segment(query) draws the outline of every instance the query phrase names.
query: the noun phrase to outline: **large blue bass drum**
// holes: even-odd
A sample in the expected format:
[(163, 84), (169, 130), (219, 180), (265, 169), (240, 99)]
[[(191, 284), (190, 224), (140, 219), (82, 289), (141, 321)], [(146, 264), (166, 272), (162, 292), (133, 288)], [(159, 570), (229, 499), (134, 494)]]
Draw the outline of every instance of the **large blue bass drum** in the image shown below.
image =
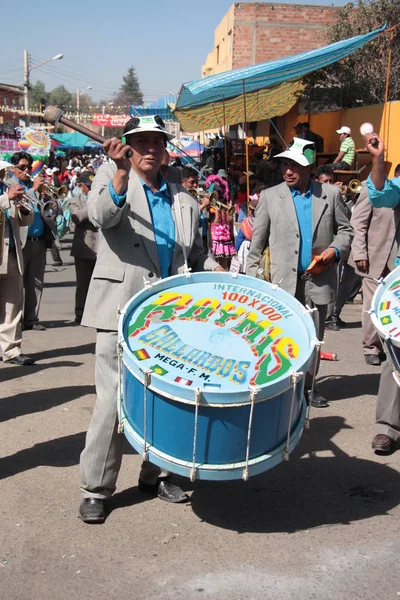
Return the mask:
[(171, 277), (147, 286), (127, 303), (120, 316), (119, 329), (120, 384), (118, 393), (120, 427), (133, 447), (147, 460), (172, 472), (195, 479), (224, 480), (247, 478), (267, 470), (287, 458), (300, 439), (306, 418), (306, 404), (304, 398), (304, 376), (314, 361), (318, 347), (314, 325), (309, 313), (296, 299), (278, 287), (261, 280), (237, 274), (218, 272), (203, 272)]

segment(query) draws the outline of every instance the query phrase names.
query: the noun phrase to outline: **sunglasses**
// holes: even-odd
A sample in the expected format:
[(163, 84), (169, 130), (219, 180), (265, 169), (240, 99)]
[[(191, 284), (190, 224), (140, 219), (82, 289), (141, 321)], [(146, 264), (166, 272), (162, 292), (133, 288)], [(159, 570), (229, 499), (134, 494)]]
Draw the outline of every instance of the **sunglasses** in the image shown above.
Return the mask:
[(22, 171), (29, 170), (31, 169), (31, 166), (28, 164), (17, 164), (16, 167), (17, 168)]

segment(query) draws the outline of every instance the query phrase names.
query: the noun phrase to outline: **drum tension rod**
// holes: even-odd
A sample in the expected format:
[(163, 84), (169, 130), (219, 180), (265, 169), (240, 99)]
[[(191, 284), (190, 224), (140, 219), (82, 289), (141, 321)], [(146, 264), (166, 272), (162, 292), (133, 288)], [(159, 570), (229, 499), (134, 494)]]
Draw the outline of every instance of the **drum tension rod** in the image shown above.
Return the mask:
[(151, 377), (152, 371), (149, 369), (144, 372), (144, 399), (143, 408), (144, 412), (143, 437), (143, 456), (142, 454), (143, 461), (148, 461), (149, 457), (147, 441), (147, 389), (151, 382)]
[(258, 392), (258, 389), (254, 387), (250, 387), (249, 401), (251, 402), (250, 407), (249, 419), (248, 428), (247, 440), (246, 453), (246, 463), (245, 468), (243, 472), (242, 478), (245, 482), (249, 479), (248, 466), (250, 454), (251, 434), (253, 417), (255, 400), (256, 396)]
[(190, 472), (190, 482), (194, 482), (196, 478), (196, 455), (197, 443), (198, 421), (198, 409), (202, 396), (202, 388), (197, 388), (195, 394), (195, 408), (194, 431), (193, 454), (192, 468)]
[(292, 372), (292, 385), (293, 383), (292, 392), (292, 397), (290, 411), (289, 415), (288, 432), (286, 444), (286, 448), (284, 452), (284, 460), (288, 461), (290, 457), (290, 450), (291, 428), (292, 422), (294, 409), (294, 405), (297, 393), (298, 381), (304, 377), (304, 373), (300, 371), (301, 372)]
[(311, 401), (314, 396), (315, 383), (316, 377), (319, 361), (320, 349), (324, 342), (319, 340), (316, 337), (314, 341), (315, 345), (315, 349), (314, 351), (315, 355), (313, 369), (312, 383), (309, 398), (306, 414), (305, 428), (309, 429), (310, 423)]
[(118, 429), (118, 433), (122, 434), (124, 430), (125, 412), (123, 408), (123, 380), (122, 382), (123, 375), (122, 364), (123, 348), (122, 343), (118, 342), (117, 345), (118, 367), (118, 379), (117, 398), (118, 412), (119, 420)]

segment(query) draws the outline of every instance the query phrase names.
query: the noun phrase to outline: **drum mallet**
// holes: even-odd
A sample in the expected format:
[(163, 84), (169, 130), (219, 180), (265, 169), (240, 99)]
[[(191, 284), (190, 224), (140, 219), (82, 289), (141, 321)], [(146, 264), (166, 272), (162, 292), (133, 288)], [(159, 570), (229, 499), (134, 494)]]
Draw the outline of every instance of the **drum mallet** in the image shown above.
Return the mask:
[[(67, 118), (63, 110), (56, 106), (48, 106), (44, 112), (43, 119), (47, 122), (51, 124), (56, 126), (60, 123), (76, 131), (81, 133), (102, 144), (106, 141), (106, 138), (101, 135), (74, 121)], [(132, 155), (132, 151), (128, 150), (125, 157), (130, 158)]]

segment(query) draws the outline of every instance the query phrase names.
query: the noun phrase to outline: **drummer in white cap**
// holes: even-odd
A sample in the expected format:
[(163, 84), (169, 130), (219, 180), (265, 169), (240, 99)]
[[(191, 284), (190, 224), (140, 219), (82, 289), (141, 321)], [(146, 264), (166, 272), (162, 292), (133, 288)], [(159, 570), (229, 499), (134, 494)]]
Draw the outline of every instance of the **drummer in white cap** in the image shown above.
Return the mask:
[[(269, 247), (271, 266), (271, 283), (279, 285), (286, 291), (293, 295), (303, 304), (315, 309), (312, 313), (318, 340), (323, 340), (328, 304), (335, 299), (337, 284), (337, 261), (347, 259), (353, 235), (353, 230), (346, 215), (339, 190), (336, 186), (322, 184), (311, 180), (310, 173), (315, 160), (314, 144), (299, 138), (294, 138), (293, 142), (284, 152), (274, 156), (274, 160), (281, 159), (284, 183), (261, 192), (259, 203), (256, 210), (251, 244), (247, 260), (246, 274), (256, 276), (259, 272), (260, 260), (265, 249)], [(311, 372), (306, 375), (305, 392), (310, 404), (321, 409), (329, 405), (326, 400), (319, 392), (311, 393), (312, 381)], [(315, 260), (319, 261), (310, 272), (311, 265)]]
[[(86, 445), (81, 457), (81, 490), (84, 498), (79, 511), (81, 519), (88, 523), (100, 523), (105, 520), (107, 510), (106, 501), (114, 493), (121, 462), (124, 436), (118, 433), (117, 412), (118, 365), (117, 348), (118, 308), (124, 306), (131, 297), (142, 289), (144, 280), (153, 283), (162, 278), (184, 272), (188, 267), (194, 271), (207, 270), (224, 270), (204, 252), (199, 226), (200, 213), (197, 201), (180, 185), (168, 183), (159, 172), (164, 156), (167, 139), (173, 137), (166, 130), (162, 119), (157, 116), (134, 118), (127, 122), (124, 129), (125, 142), (115, 138), (105, 142), (104, 149), (112, 162), (100, 166), (92, 185), (87, 205), (89, 219), (99, 231), (99, 242), (97, 260), (88, 293), (82, 324), (97, 329), (96, 354), (96, 404), (86, 439)], [(171, 502), (185, 502), (188, 496), (168, 479), (169, 474), (149, 462), (143, 462), (139, 478), (139, 490)], [(176, 217), (179, 212), (182, 219)]]

